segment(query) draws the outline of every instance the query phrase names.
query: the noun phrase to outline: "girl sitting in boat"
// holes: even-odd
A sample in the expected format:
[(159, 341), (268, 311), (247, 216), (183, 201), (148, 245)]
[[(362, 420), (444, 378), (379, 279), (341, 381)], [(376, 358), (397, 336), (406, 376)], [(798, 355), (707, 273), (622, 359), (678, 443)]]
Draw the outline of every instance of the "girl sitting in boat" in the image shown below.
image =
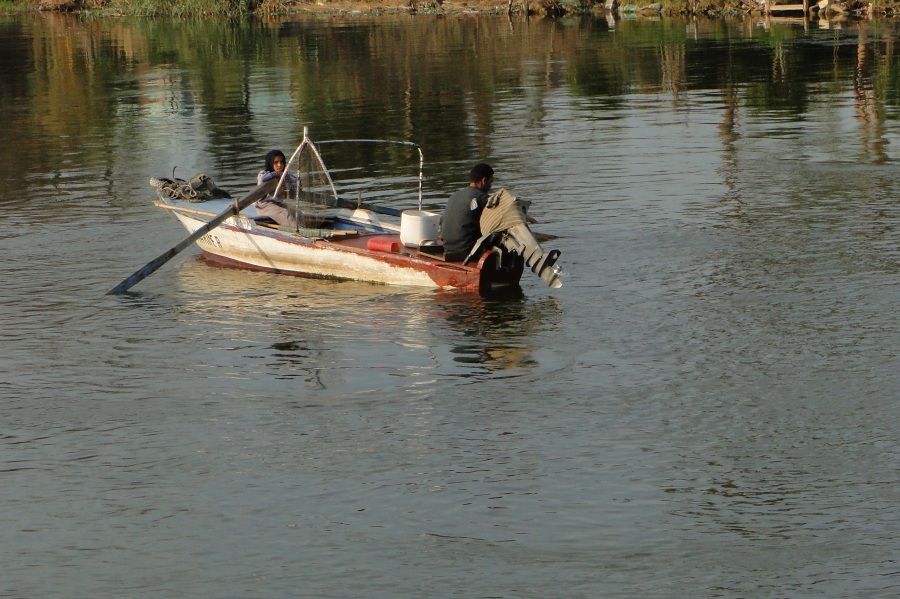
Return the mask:
[[(256, 202), (255, 206), (258, 214), (272, 219), (279, 225), (296, 229), (299, 225), (302, 215), (297, 209), (289, 207), (282, 201), (299, 191), (299, 181), (295, 175), (288, 171), (284, 183), (276, 198), (270, 195)], [(286, 166), (286, 159), (284, 153), (279, 150), (272, 150), (265, 155), (265, 168), (257, 175), (257, 185), (261, 185), (265, 182), (275, 178), (281, 178)]]

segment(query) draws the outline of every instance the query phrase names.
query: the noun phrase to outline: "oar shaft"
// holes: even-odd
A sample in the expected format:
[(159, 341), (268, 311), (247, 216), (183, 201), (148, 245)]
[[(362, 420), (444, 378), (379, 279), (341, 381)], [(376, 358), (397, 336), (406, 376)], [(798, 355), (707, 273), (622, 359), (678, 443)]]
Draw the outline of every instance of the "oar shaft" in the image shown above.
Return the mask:
[(150, 275), (179, 253), (203, 236), (229, 218), (239, 213), (251, 204), (264, 197), (276, 187), (278, 180), (272, 179), (259, 186), (242, 199), (214, 217), (176, 245), (153, 260), (124, 280), (120, 284), (108, 291), (106, 295), (118, 295), (126, 291)]

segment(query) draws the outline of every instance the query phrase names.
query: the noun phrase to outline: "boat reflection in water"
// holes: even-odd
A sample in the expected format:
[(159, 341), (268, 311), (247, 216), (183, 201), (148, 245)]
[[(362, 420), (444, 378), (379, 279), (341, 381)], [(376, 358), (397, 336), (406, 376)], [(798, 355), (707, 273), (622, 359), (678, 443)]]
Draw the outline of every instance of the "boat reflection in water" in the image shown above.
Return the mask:
[[(180, 265), (176, 277), (173, 310), (188, 323), (215, 331), (216, 349), (227, 352), (228, 359), (278, 379), (296, 379), (304, 389), (341, 389), (354, 393), (381, 386), (396, 387), (399, 377), (413, 379), (424, 393), (444, 375), (490, 377), (496, 372), (535, 368), (535, 353), (541, 346), (541, 338), (561, 328), (562, 308), (555, 296), (530, 300), (521, 290), (487, 298), (468, 293), (377, 285), (359, 282), (277, 276), (269, 273), (222, 267), (196, 256)], [(368, 369), (367, 377), (358, 377), (357, 369)], [(385, 338), (384, 330), (392, 330), (392, 338)]]

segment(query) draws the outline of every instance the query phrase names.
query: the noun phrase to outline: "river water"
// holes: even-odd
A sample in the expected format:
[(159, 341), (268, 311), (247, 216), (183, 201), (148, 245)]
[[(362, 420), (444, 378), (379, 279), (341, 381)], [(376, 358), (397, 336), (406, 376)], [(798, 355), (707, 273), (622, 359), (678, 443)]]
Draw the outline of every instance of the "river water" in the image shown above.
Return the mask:
[[(43, 16), (0, 17), (0, 210), (0, 322), (3, 338), (0, 383), (0, 597), (351, 597), (658, 598), (679, 597), (895, 597), (900, 591), (900, 456), (898, 409), (900, 71), (895, 24), (715, 21), (353, 16), (245, 22), (161, 21)], [(531, 200), (540, 231), (558, 236), (565, 286), (553, 291), (527, 272), (520, 297), (483, 299), (464, 294), (289, 277), (217, 268), (190, 249), (121, 298), (103, 293), (185, 235), (177, 224), (153, 206), (148, 177), (205, 173), (233, 192), (248, 192), (268, 148), (293, 149), (306, 125), (314, 139), (359, 138), (415, 139), (425, 150), (426, 206), (439, 209), (476, 160), (495, 165), (497, 183)], [(348, 186), (379, 197), (366, 183), (375, 160), (362, 156), (337, 157)]]

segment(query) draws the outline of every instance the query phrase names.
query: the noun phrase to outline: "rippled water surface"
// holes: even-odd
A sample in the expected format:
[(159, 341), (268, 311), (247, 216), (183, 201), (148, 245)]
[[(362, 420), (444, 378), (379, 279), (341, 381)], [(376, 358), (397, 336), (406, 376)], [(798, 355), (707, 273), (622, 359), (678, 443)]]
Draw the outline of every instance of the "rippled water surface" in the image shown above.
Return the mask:
[[(229, 24), (86, 20), (52, 16), (0, 18), (0, 185), (0, 283), (0, 449), (0, 597), (895, 597), (900, 591), (898, 395), (898, 66), (890, 23), (834, 30), (758, 22), (525, 21), (502, 18), (352, 18)], [(121, 298), (103, 292), (184, 237), (177, 224), (152, 205), (148, 177), (205, 172), (233, 192), (249, 190), (268, 148), (292, 149), (305, 125), (315, 138), (414, 138), (426, 152), (426, 206), (439, 209), (476, 160), (496, 167), (498, 183), (535, 202), (532, 211), (562, 254), (564, 287), (551, 291), (526, 272), (521, 296), (483, 299), (464, 294), (279, 276), (214, 267), (190, 249)], [(374, 156), (333, 156), (348, 188), (383, 198), (369, 183)]]

